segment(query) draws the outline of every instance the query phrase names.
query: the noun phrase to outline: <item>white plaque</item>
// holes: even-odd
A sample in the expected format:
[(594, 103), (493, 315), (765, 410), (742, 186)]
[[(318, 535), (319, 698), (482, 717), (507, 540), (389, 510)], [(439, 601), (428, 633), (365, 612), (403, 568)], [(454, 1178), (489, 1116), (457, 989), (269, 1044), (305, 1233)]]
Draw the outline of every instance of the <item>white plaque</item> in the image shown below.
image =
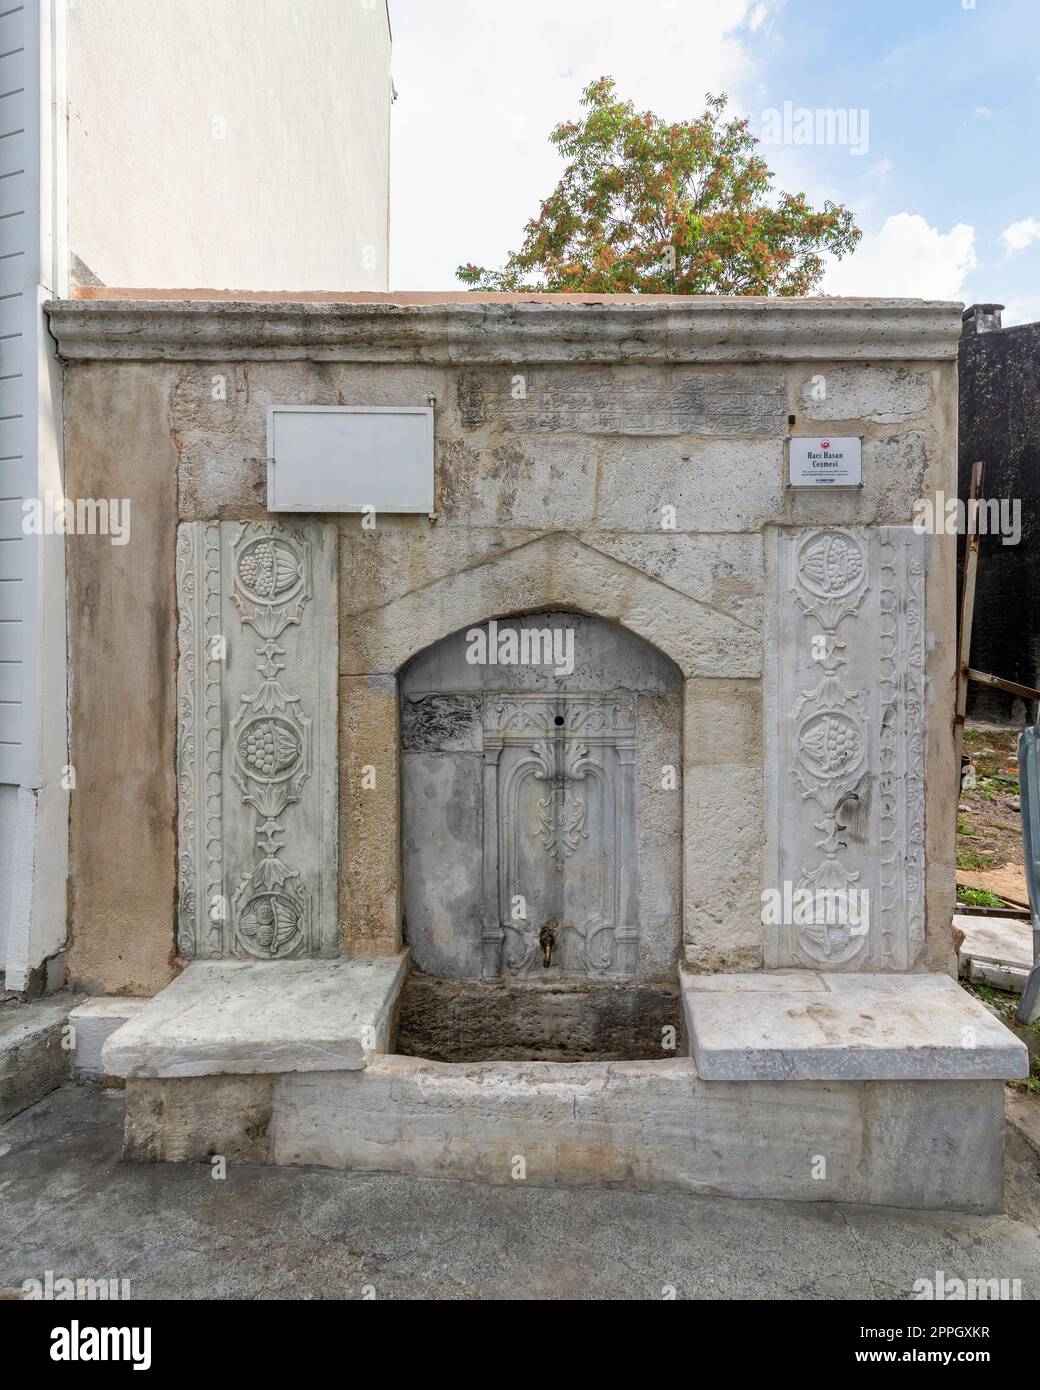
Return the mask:
[(432, 407), (271, 406), (268, 414), (267, 509), (272, 512), (361, 512), (370, 507), (377, 513), (432, 513), (434, 506), (434, 428)]
[(789, 483), (790, 487), (862, 487), (861, 436), (845, 437), (822, 435), (814, 437), (793, 437), (788, 439)]

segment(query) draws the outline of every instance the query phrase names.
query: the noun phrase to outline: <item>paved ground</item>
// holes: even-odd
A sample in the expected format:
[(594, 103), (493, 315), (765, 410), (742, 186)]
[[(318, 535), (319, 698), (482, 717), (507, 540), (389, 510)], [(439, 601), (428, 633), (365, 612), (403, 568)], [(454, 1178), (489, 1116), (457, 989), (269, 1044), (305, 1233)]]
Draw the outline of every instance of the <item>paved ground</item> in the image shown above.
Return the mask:
[(225, 1181), (215, 1181), (205, 1165), (123, 1165), (118, 1162), (123, 1096), (70, 1084), (0, 1128), (0, 1289), (20, 1288), (24, 1278), (128, 1278), (132, 1296), (168, 1298), (357, 1298), (371, 1285), (377, 1298), (660, 1298), (669, 1284), (680, 1298), (902, 1298), (918, 1277), (1019, 1278), (1024, 1299), (1040, 1297), (1040, 1162), (1017, 1133), (1009, 1131), (1007, 1216), (987, 1218), (706, 1197), (648, 1195), (619, 1191), (525, 1189), (310, 1169), (233, 1167)]

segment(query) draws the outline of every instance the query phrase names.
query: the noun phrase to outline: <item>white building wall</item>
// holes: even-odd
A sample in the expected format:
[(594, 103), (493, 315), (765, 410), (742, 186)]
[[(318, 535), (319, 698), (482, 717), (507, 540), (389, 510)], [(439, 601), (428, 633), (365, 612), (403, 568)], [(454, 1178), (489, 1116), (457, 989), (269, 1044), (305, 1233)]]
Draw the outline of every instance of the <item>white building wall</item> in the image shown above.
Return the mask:
[(390, 32), (385, 0), (77, 0), (69, 15), (70, 244), (76, 278), (83, 278), (80, 265), (107, 286), (268, 290), (382, 290), (388, 287)]
[(23, 500), (62, 494), (61, 372), (41, 307), (46, 300), (67, 291), (65, 120), (65, 0), (27, 0), (0, 13), (0, 852), (0, 966), (8, 989), (25, 989), (31, 973), (65, 942), (68, 841), (66, 640), (63, 538), (23, 534)]

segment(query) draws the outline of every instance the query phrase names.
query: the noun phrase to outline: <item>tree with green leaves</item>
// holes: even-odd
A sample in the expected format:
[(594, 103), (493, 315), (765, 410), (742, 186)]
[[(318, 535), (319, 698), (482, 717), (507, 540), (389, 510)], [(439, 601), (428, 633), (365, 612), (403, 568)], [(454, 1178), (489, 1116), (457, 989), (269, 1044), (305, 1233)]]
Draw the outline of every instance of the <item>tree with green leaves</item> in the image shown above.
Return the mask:
[(583, 91), (584, 118), (559, 125), (550, 137), (568, 162), (558, 185), (526, 228), (521, 250), (510, 253), (505, 268), (496, 272), (471, 264), (459, 267), (457, 277), (472, 288), (485, 291), (755, 295), (804, 295), (817, 288), (825, 269), (824, 252), (838, 258), (853, 251), (861, 235), (849, 210), (828, 201), (815, 211), (802, 193), (771, 196), (772, 176), (745, 119), (725, 119), (727, 96), (708, 96), (705, 114), (689, 123), (669, 123), (616, 97), (614, 80), (604, 76)]

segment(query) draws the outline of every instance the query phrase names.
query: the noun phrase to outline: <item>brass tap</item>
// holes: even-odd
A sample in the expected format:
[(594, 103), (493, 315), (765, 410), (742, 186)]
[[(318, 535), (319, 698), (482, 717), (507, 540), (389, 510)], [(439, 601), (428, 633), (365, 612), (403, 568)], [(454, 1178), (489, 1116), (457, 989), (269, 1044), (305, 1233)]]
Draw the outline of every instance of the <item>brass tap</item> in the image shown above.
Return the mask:
[(543, 967), (548, 969), (551, 965), (559, 924), (555, 919), (550, 919), (544, 925), (540, 931), (538, 939), (543, 955)]

